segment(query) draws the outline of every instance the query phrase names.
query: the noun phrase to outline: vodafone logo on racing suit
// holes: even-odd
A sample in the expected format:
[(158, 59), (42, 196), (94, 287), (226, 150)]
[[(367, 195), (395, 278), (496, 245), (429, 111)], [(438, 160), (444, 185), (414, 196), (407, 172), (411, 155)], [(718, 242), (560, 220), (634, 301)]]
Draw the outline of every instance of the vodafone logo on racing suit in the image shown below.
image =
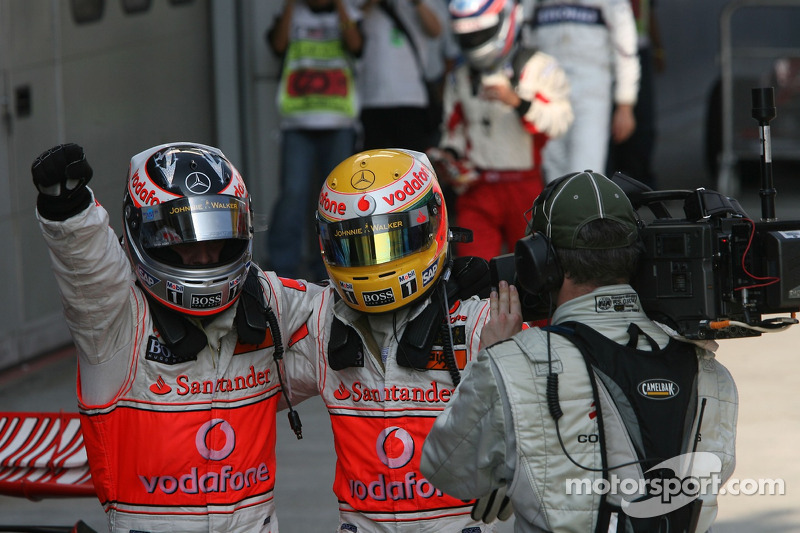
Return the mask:
[[(396, 426), (392, 426), (383, 430), (378, 437), (376, 444), (376, 451), (381, 462), (391, 469), (396, 469), (405, 466), (411, 459), (415, 451), (415, 446), (412, 436), (404, 429)], [(403, 446), (402, 452), (396, 457), (389, 457), (386, 450), (386, 440), (393, 435), (401, 442)]]
[[(203, 458), (214, 461), (222, 460), (228, 457), (232, 452), (235, 446), (236, 439), (234, 430), (228, 422), (222, 419), (213, 419), (201, 426), (196, 435), (195, 443), (198, 451)], [(217, 426), (225, 435), (225, 444), (218, 450), (212, 450), (207, 445), (207, 438), (210, 431)]]
[[(412, 469), (406, 471), (402, 477), (402, 481), (387, 481), (387, 476), (381, 473), (376, 480), (366, 483), (360, 480), (350, 479), (349, 484), (352, 497), (362, 501), (369, 500), (381, 502), (389, 500), (395, 501), (404, 500), (426, 499), (443, 496), (442, 492), (434, 487), (429, 481)], [(396, 426), (392, 426), (382, 430), (378, 435), (375, 448), (378, 459), (387, 467), (394, 470), (406, 467), (414, 457), (416, 447), (413, 437), (403, 428)], [(401, 444), (398, 454), (396, 442)], [(393, 475), (389, 478), (398, 477)]]
[[(168, 495), (177, 493), (190, 494), (240, 491), (261, 482), (270, 480), (270, 473), (266, 463), (262, 462), (257, 466), (241, 471), (236, 470), (229, 464), (222, 465), (218, 472), (210, 469), (202, 473), (198, 472), (198, 467), (193, 467), (186, 473), (180, 476), (166, 475), (147, 476), (139, 474), (139, 478), (146, 491), (151, 494), (158, 492)], [(199, 426), (195, 436), (196, 450), (203, 459), (216, 462), (226, 460), (236, 449), (236, 437), (234, 429), (225, 419), (212, 419)], [(221, 432), (223, 439), (218, 439), (219, 435), (212, 436), (212, 432)], [(211, 446), (212, 442), (221, 441), (221, 445)]]

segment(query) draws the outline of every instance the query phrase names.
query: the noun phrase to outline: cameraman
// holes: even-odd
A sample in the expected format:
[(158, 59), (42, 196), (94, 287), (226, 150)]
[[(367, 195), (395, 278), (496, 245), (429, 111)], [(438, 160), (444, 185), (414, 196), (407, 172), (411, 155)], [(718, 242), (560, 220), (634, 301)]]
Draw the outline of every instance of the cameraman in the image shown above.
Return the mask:
[[(528, 273), (518, 270), (517, 279), (522, 288), (555, 304), (550, 327), (528, 329), (508, 339), (509, 334), (520, 329), (522, 318), (517, 290), (503, 282), (491, 299), (491, 322), (483, 329), (484, 348), (432, 429), (424, 445), (421, 471), (434, 486), (457, 498), (472, 498), (496, 491), (496, 504), (487, 506), (485, 518), (511, 513), (500, 505), (506, 493), (516, 516), (516, 531), (667, 531), (707, 531), (716, 516), (716, 489), (732, 475), (738, 398), (734, 381), (709, 348), (674, 339), (646, 316), (629, 281), (635, 273), (641, 249), (636, 214), (622, 190), (601, 174), (588, 171), (566, 175), (550, 184), (535, 201), (527, 237), (516, 246), (516, 265), (530, 265)], [(596, 490), (598, 481), (635, 480), (647, 488), (689, 478), (713, 478), (714, 483), (688, 494), (674, 492), (650, 499), (655, 491), (640, 488), (637, 494), (623, 493), (624, 484), (601, 483), (608, 491)], [(690, 473), (678, 467), (679, 456), (692, 460)], [(575, 479), (594, 490), (569, 491)], [(509, 339), (490, 345), (487, 340)]]

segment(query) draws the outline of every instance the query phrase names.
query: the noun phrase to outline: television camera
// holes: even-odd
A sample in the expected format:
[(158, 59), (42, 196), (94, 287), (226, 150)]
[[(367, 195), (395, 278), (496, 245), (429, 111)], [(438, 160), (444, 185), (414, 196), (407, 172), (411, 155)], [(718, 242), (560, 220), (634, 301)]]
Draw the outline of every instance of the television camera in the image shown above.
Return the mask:
[[(618, 173), (611, 178), (627, 195), (640, 217), (640, 235), (644, 248), (639, 270), (631, 284), (640, 296), (641, 305), (651, 319), (665, 324), (689, 339), (720, 339), (758, 336), (765, 332), (779, 331), (797, 323), (794, 315), (800, 308), (800, 220), (780, 221), (775, 216), (775, 191), (772, 175), (771, 144), (769, 122), (776, 116), (773, 88), (752, 89), (752, 117), (758, 121), (762, 148), (760, 165), (762, 218), (757, 221), (750, 218), (736, 200), (714, 191), (704, 189), (655, 191), (628, 176)], [(529, 292), (515, 273), (543, 265), (552, 259), (542, 256), (541, 247), (532, 246), (529, 236), (517, 242), (515, 252), (494, 258), (489, 262), (493, 286), (502, 278), (515, 284), (519, 291), (525, 320), (546, 319), (551, 309), (546, 295)], [(683, 216), (675, 216), (676, 204), (682, 208)], [(765, 317), (782, 313), (790, 315)]]

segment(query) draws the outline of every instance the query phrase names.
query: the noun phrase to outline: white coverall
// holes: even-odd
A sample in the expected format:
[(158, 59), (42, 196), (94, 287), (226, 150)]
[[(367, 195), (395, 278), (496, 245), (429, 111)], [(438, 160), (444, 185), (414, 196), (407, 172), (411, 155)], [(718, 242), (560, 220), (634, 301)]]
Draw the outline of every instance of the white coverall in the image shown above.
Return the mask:
[[(109, 225), (108, 212), (93, 200), (88, 208), (62, 222), (50, 221), (37, 214), (43, 235), (50, 250), (53, 269), (62, 297), (67, 321), (79, 354), (78, 398), (83, 434), (96, 492), (107, 514), (109, 531), (186, 532), (279, 532), (273, 496), (275, 480), (275, 415), (281, 393), (270, 330), (261, 346), (239, 343), (234, 323), (236, 304), (201, 325), (208, 342), (195, 359), (176, 357), (161, 341), (143, 291), (136, 283), (129, 259)], [(253, 264), (247, 276), (257, 276), (283, 332), (292, 332), (309, 317), (311, 296), (318, 287), (290, 281), (287, 288), (274, 273), (264, 273)]]
[[(472, 521), (470, 515), (473, 503), (448, 496), (437, 490), (418, 472), (422, 444), (437, 415), (445, 408), (455, 388), (444, 363), (440, 345), (435, 341), (425, 369), (403, 367), (397, 362), (404, 356), (399, 342), (410, 320), (416, 317), (430, 301), (404, 308), (395, 313), (361, 314), (335, 298), (332, 287), (317, 297), (314, 313), (305, 329), (292, 337), (292, 345), (286, 360), (294, 402), (319, 394), (329, 411), (337, 456), (334, 491), (339, 501), (339, 522), (331, 531), (354, 531), (374, 533), (411, 531), (422, 533), (495, 531), (494, 526)], [(489, 302), (475, 297), (453, 303), (449, 315), (457, 364), (462, 371), (478, 352), (480, 332), (489, 317)], [(355, 329), (361, 341), (359, 364), (338, 370), (331, 368), (328, 346), (334, 316)]]
[[(590, 378), (578, 348), (569, 339), (552, 332), (550, 336), (552, 364), (548, 360), (548, 339), (545, 331), (533, 327), (514, 336), (530, 353), (524, 353), (512, 338), (481, 351), (447, 407), (430, 432), (423, 448), (421, 470), (435, 486), (459, 498), (470, 498), (506, 486), (515, 511), (515, 532), (595, 532), (601, 492), (590, 491), (569, 493), (569, 480), (599, 480), (601, 472), (583, 470), (570, 461), (560, 446), (555, 423), (548, 409), (546, 393), (547, 375), (551, 370), (559, 375), (559, 400), (563, 413), (558, 426), (566, 450), (577, 463), (596, 469), (602, 465), (597, 435), (599, 431)], [(733, 472), (738, 398), (735, 384), (727, 369), (715, 360), (713, 352), (697, 346), (697, 410), (689, 436), (701, 435), (695, 451), (711, 453), (719, 459), (718, 480), (723, 484)], [(619, 345), (629, 340), (628, 327), (633, 322), (663, 349), (670, 337), (644, 314), (635, 291), (628, 285), (610, 285), (560, 304), (553, 316), (553, 324), (574, 321), (583, 323)], [(632, 445), (617, 412), (607, 407), (601, 393), (609, 465), (622, 465)], [(703, 504), (697, 531), (707, 531), (717, 513), (716, 491), (701, 496)], [(623, 472), (641, 475), (641, 468), (628, 466), (632, 471), (613, 470), (624, 480)], [(646, 351), (650, 347), (640, 339), (638, 349)], [(701, 428), (696, 426), (702, 409)]]
[(640, 72), (637, 48), (637, 30), (629, 0), (536, 0), (534, 10), (525, 16), (529, 19), (525, 30), (526, 42), (538, 49), (555, 57), (566, 73), (571, 86), (570, 98), (576, 120), (565, 135), (548, 143), (543, 153), (545, 177), (548, 182), (566, 174), (590, 169), (599, 172), (605, 171), (611, 128), (612, 108), (614, 104), (636, 104)]

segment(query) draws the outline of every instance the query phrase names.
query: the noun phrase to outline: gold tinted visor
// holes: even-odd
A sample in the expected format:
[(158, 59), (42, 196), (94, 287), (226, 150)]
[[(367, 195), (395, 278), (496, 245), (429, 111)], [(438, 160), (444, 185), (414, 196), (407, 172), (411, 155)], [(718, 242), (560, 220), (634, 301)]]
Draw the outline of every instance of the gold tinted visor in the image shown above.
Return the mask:
[(346, 267), (369, 266), (387, 263), (428, 248), (433, 240), (435, 232), (440, 225), (441, 209), (430, 210), (427, 205), (405, 212), (371, 216), (332, 223), (319, 219), (319, 234), (326, 262), (332, 266)]

